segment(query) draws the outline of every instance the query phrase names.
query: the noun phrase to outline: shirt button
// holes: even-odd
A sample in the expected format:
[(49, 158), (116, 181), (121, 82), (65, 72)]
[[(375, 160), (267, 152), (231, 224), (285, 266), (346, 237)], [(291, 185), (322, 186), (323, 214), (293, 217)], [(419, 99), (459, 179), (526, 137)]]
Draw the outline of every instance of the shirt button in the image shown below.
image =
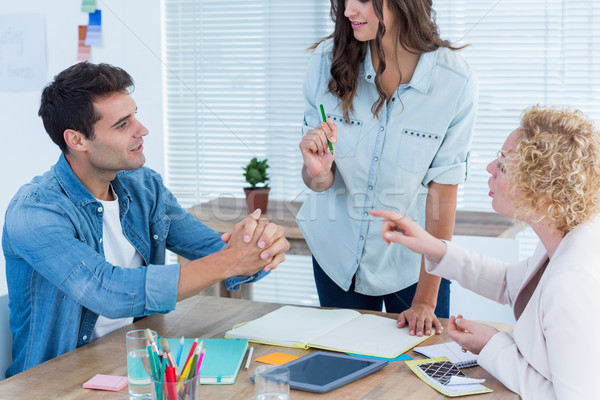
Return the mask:
[(363, 216), (364, 215), (366, 217), (369, 215), (368, 212), (364, 212)]
[(97, 210), (99, 213), (103, 211), (103, 208), (102, 207), (98, 207), (98, 210)]
[(377, 162), (379, 158), (376, 156), (375, 158), (374, 156), (374, 161)]
[(380, 131), (384, 131), (384, 127), (382, 127), (384, 126), (380, 127)]
[(369, 185), (368, 189), (371, 190), (373, 190), (373, 186), (371, 185)]
[(367, 75), (367, 79), (371, 79), (371, 75)]
[(158, 235), (155, 234), (153, 237), (155, 240), (158, 240), (159, 236), (158, 238)]
[(362, 234), (360, 237), (361, 242), (363, 239), (364, 241), (364, 237)]
[(87, 338), (87, 335), (85, 335), (81, 338), (84, 340), (87, 340), (88, 336)]
[(103, 242), (103, 238), (100, 238), (99, 241), (101, 244)]

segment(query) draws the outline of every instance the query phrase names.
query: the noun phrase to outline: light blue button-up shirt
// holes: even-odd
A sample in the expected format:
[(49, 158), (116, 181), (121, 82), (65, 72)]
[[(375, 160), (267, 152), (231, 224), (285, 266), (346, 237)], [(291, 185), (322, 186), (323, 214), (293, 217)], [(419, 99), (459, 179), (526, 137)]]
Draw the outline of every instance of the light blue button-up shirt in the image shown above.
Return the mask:
[[(144, 167), (136, 170), (120, 171), (112, 182), (112, 186), (119, 199), (119, 211), (124, 234), (141, 255), (146, 265), (138, 268), (122, 268), (105, 261), (102, 234), (103, 207), (79, 180), (62, 154), (59, 161), (46, 173), (21, 188), (10, 203), (6, 213), (2, 244), (5, 257), (10, 309), (10, 325), (13, 338), (12, 352), (13, 362), (6, 373), (8, 377), (89, 342), (98, 316), (102, 315), (111, 318), (136, 317), (169, 312), (175, 308), (180, 270), (180, 264), (165, 265), (165, 252), (167, 248), (191, 261), (221, 250), (224, 246), (219, 234), (196, 219), (182, 208), (156, 172)], [(266, 273), (262, 271), (251, 277), (233, 277), (226, 280), (228, 289), (238, 289), (241, 283), (259, 279)]]
[(410, 83), (400, 85), (394, 95), (381, 110), (377, 120), (370, 110), (379, 96), (374, 83), (376, 74), (367, 45), (366, 57), (360, 68), (356, 94), (349, 120), (344, 118), (339, 99), (327, 91), (330, 76), (332, 40), (319, 44), (310, 61), (304, 85), (305, 107), (303, 134), (321, 123), (319, 105), (323, 104), (327, 115), (338, 126), (334, 184), (322, 193), (311, 192), (297, 216), (297, 221), (314, 256), (328, 276), (342, 288), (347, 291), (355, 274), (355, 292), (370, 295), (384, 295), (403, 289), (418, 281), (421, 256), (399, 245), (386, 246), (381, 237), (382, 222), (369, 216), (368, 211), (374, 209), (389, 209), (411, 217), (421, 225), (425, 224), (425, 206), (429, 183), (458, 184), (466, 180), (477, 102), (477, 88), (476, 79), (469, 65), (455, 52), (445, 48), (421, 55)]

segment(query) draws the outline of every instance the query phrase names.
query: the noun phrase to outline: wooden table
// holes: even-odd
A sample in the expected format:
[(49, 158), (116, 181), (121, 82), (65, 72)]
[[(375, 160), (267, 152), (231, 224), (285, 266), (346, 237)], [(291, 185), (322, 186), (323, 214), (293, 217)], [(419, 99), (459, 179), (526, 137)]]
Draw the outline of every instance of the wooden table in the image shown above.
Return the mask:
[[(511, 219), (496, 213), (464, 211), (457, 210), (454, 235), (464, 235), (513, 238), (519, 229)], [(220, 233), (231, 232), (235, 224), (243, 219), (247, 214), (245, 200), (241, 198), (221, 197), (205, 203), (199, 204), (188, 209), (196, 218)], [(268, 207), (267, 217), (272, 221), (284, 227), (286, 237), (290, 243), (291, 248), (286, 254), (311, 255), (310, 251), (299, 228), (296, 223), (296, 216), (303, 203), (296, 202), (270, 201)]]
[[(176, 338), (182, 337), (221, 338), (235, 324), (257, 318), (280, 307), (280, 304), (265, 303), (207, 296), (194, 296), (178, 304), (174, 311), (165, 315), (157, 314), (125, 327), (82, 347), (0, 382), (0, 398), (12, 399), (128, 399), (128, 388), (115, 392), (82, 389), (82, 384), (96, 374), (126, 375), (126, 361), (125, 332), (134, 329), (152, 328), (162, 336)], [(376, 399), (389, 400), (398, 399), (439, 400), (447, 398), (435, 391), (423, 382), (405, 365), (404, 361), (393, 362), (369, 376), (325, 394), (317, 395), (292, 389), (290, 399)], [(260, 364), (253, 361), (248, 370), (241, 369), (234, 385), (202, 385), (202, 399), (212, 399), (251, 400), (255, 388), (249, 379), (254, 368)], [(461, 397), (465, 399), (492, 400), (519, 399), (517, 395), (507, 389), (480, 367), (465, 369), (468, 376), (486, 379), (485, 385), (493, 389), (493, 393)], [(254, 344), (255, 349), (253, 359), (276, 351), (301, 356), (313, 351), (309, 350)], [(451, 340), (445, 333), (426, 340), (425, 346)], [(496, 324), (499, 329), (510, 330), (510, 325)], [(409, 356), (422, 358), (411, 351)], [(391, 318), (396, 318), (395, 314), (386, 314)], [(40, 338), (40, 340), (54, 340), (54, 338)], [(379, 315), (385, 314), (372, 312)]]

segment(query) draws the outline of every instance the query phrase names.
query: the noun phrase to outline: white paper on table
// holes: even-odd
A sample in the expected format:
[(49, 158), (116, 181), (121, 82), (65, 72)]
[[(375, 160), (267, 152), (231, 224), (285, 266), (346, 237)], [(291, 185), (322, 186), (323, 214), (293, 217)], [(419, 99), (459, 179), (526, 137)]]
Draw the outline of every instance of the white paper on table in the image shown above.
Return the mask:
[(455, 376), (451, 376), (449, 382), (445, 385), (456, 385), (475, 384), (479, 384), (485, 382), (485, 379), (476, 379), (465, 377)]

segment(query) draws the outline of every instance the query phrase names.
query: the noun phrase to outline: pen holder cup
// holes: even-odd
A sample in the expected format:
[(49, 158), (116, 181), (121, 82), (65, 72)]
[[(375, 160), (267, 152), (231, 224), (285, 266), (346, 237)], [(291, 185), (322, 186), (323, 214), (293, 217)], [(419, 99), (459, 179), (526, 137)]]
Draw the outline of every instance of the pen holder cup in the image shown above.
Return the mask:
[(156, 380), (151, 376), (151, 391), (153, 400), (181, 400), (185, 399), (196, 400), (200, 400), (200, 375), (198, 374), (192, 378), (186, 379), (180, 382), (169, 382)]

